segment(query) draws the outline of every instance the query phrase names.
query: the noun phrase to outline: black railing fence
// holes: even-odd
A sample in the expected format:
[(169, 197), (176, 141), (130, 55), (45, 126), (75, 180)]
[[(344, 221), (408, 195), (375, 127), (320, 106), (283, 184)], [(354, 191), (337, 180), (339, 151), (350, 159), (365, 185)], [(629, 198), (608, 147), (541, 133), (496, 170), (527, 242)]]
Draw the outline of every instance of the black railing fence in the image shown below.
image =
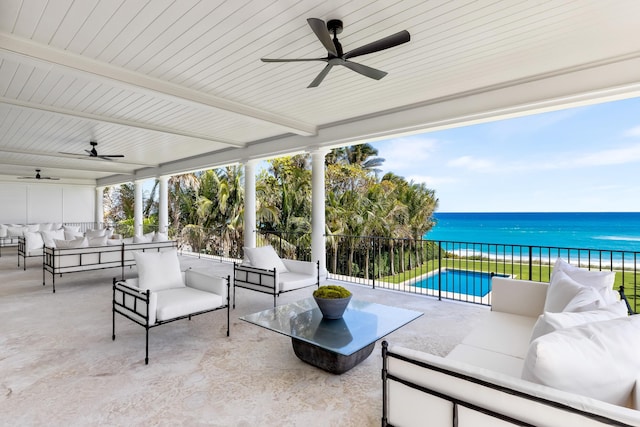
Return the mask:
[[(640, 252), (613, 250), (484, 243), (389, 238), (366, 236), (326, 235), (326, 265), (330, 278), (369, 286), (487, 305), (491, 304), (490, 284), (493, 274), (521, 279), (548, 282), (555, 259), (561, 258), (576, 266), (593, 270), (616, 271), (615, 288), (623, 286), (632, 308), (637, 312), (640, 307), (638, 265), (640, 261)], [(270, 244), (284, 257), (310, 260), (310, 235), (301, 233), (258, 232), (257, 245)]]

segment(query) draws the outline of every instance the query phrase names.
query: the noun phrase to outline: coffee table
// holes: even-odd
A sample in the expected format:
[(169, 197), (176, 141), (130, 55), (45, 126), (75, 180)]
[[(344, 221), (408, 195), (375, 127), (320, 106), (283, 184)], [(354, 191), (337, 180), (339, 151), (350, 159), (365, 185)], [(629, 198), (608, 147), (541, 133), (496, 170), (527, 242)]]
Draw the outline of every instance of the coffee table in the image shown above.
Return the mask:
[(240, 317), (240, 319), (290, 337), (294, 351), (298, 358), (314, 366), (335, 374), (341, 374), (349, 370), (367, 358), (374, 349), (376, 341), (423, 315), (419, 312), (375, 303), (352, 299), (341, 319), (331, 320), (324, 319), (313, 298), (308, 298), (303, 300)]

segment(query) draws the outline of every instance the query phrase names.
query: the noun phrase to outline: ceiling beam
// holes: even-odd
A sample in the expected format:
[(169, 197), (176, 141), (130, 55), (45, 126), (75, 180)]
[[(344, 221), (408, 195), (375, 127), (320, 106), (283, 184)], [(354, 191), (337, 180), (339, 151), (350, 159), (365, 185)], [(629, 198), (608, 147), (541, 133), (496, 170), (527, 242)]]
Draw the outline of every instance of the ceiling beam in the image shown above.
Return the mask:
[(24, 108), (38, 110), (97, 122), (108, 123), (128, 127), (163, 133), (209, 141), (240, 148), (245, 146), (244, 143), (218, 138), (203, 134), (191, 132), (182, 131), (171, 128), (128, 120), (120, 119), (66, 109), (35, 103), (0, 96), (0, 103), (8, 104)]
[(50, 64), (54, 64), (105, 78), (111, 81), (151, 93), (156, 96), (162, 95), (174, 101), (186, 102), (233, 113), (252, 119), (273, 124), (282, 127), (283, 131), (305, 136), (312, 136), (317, 134), (317, 126), (219, 97), (214, 96), (142, 74), (66, 51), (44, 45), (0, 31), (0, 50), (11, 53), (32, 58)]

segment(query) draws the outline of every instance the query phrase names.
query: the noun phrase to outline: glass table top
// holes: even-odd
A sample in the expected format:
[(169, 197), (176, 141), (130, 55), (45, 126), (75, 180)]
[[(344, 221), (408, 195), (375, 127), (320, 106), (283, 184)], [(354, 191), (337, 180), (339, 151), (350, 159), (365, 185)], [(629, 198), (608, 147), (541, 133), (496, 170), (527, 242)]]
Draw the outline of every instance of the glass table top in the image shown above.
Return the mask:
[(313, 298), (308, 298), (303, 300), (240, 317), (240, 319), (290, 337), (310, 343), (342, 355), (348, 356), (423, 315), (421, 312), (369, 302), (351, 299), (342, 319), (331, 320), (323, 319), (322, 315)]

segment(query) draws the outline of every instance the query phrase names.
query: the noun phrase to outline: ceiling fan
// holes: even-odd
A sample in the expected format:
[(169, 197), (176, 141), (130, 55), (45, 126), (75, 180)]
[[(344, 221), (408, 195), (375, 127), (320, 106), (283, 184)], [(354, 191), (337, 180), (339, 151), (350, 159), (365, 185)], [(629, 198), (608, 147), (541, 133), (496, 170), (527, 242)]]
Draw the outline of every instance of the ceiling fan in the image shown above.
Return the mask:
[[(383, 71), (360, 64), (349, 61), (351, 58), (376, 52), (391, 48), (410, 41), (410, 35), (408, 31), (404, 30), (344, 53), (341, 45), (336, 35), (341, 33), (343, 28), (343, 24), (341, 20), (330, 20), (325, 24), (323, 20), (315, 18), (308, 18), (307, 22), (317, 37), (327, 50), (327, 57), (320, 58), (298, 59), (278, 59), (262, 58), (262, 62), (292, 62), (319, 61), (328, 62), (325, 67), (311, 83), (308, 87), (317, 87), (322, 82), (333, 66), (341, 65), (370, 78), (378, 80), (389, 74)], [(333, 33), (333, 39), (330, 37)]]
[(61, 178), (53, 177), (48, 177), (42, 176), (40, 175), (41, 169), (35, 169), (37, 175), (33, 176), (22, 176), (17, 178), (20, 179), (26, 179), (45, 180), (58, 180)]
[[(98, 143), (94, 141), (90, 141), (90, 145), (92, 146), (91, 150), (84, 149), (87, 154), (87, 157), (91, 158), (107, 160), (112, 162), (112, 158), (124, 158), (125, 156), (121, 154), (117, 154), (105, 155), (98, 153), (96, 147)], [(64, 152), (60, 152), (60, 154), (70, 155), (77, 156), (85, 156), (82, 154)]]

